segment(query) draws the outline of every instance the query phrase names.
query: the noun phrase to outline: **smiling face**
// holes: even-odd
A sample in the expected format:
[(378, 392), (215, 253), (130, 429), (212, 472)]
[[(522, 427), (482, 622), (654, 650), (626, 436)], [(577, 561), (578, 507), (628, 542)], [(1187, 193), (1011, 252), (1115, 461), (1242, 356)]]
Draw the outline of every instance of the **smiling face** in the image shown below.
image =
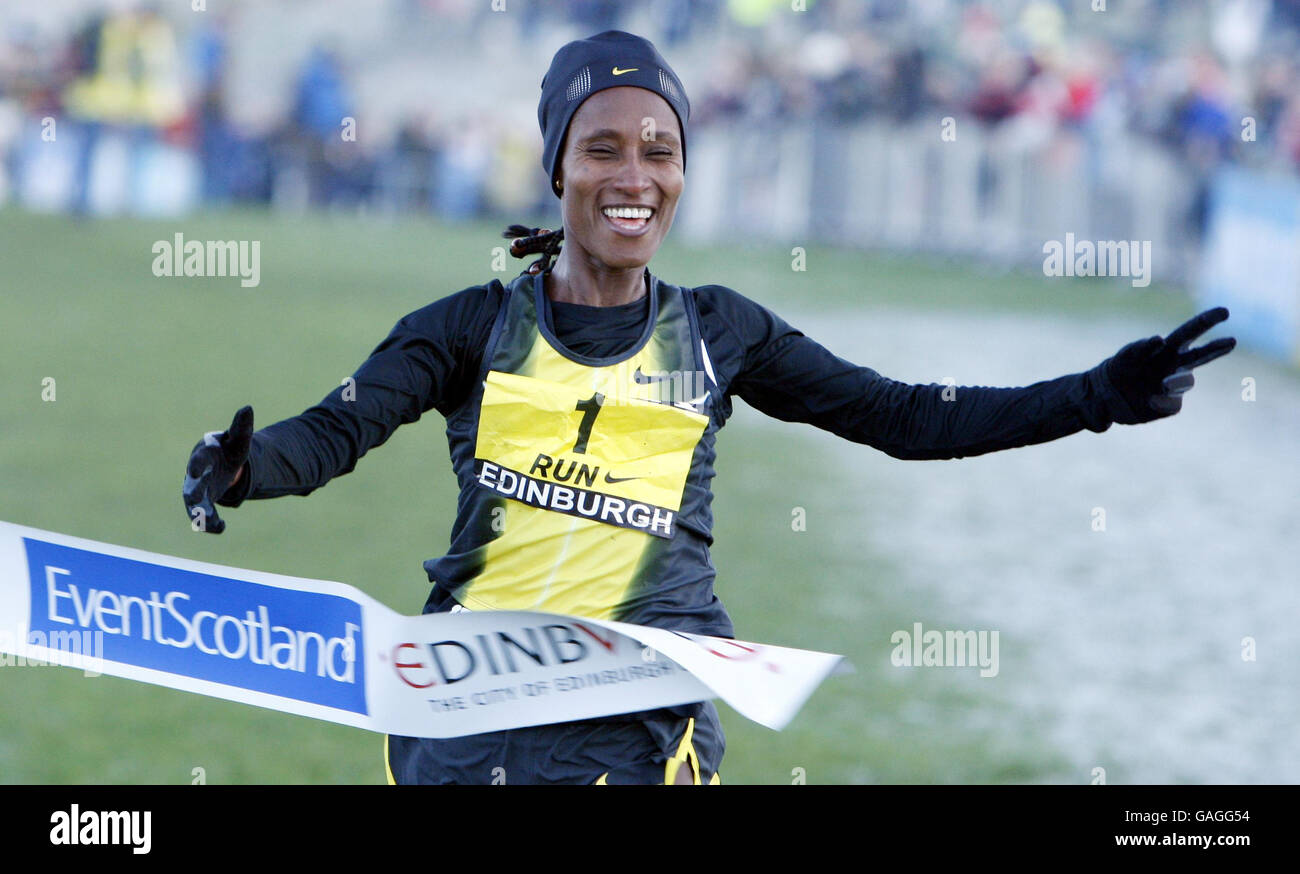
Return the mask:
[(656, 93), (638, 87), (618, 87), (599, 91), (584, 101), (571, 120), (560, 164), (565, 247), (599, 268), (625, 269), (645, 267), (670, 229), (684, 184), (684, 165), (680, 126), (672, 107)]

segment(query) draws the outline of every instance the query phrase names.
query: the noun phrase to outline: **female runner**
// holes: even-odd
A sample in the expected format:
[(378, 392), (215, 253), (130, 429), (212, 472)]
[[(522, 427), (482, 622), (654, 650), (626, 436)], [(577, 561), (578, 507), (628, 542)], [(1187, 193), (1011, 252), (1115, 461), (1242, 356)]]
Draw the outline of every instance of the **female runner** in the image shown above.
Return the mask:
[[(461, 496), (447, 554), (424, 563), (432, 588), (423, 612), (506, 609), (536, 610), (730, 637), (733, 624), (713, 591), (711, 492), (715, 439), (737, 397), (781, 420), (807, 423), (903, 459), (960, 458), (1173, 415), (1193, 380), (1190, 369), (1229, 352), (1236, 341), (1224, 337), (1189, 352), (1191, 341), (1228, 316), (1222, 308), (1204, 312), (1167, 336), (1137, 340), (1091, 370), (1016, 389), (903, 384), (837, 357), (768, 310), (725, 286), (678, 287), (652, 274), (647, 266), (668, 233), (684, 186), (689, 106), (683, 85), (651, 43), (628, 33), (609, 31), (561, 47), (543, 81), (539, 110), (545, 167), (561, 206), (562, 230), (511, 228), (513, 254), (542, 256), (519, 277), (464, 289), (405, 316), (354, 374), (353, 397), (341, 385), (310, 410), (254, 433), (252, 408), (241, 408), (228, 431), (207, 435), (191, 453), (184, 489), (187, 511), (214, 534), (225, 528), (214, 506), (309, 492), (352, 470), (362, 455), (432, 408), (443, 416)], [(725, 739), (712, 702), (449, 739), (387, 737), (388, 778), (396, 783), (487, 783), (502, 772), (513, 783), (717, 783)]]

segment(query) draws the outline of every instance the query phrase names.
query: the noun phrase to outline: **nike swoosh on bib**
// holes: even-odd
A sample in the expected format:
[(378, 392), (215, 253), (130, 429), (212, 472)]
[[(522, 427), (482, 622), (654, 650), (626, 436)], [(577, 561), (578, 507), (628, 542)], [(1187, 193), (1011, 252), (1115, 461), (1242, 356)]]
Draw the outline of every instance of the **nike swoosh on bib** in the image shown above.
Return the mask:
[(672, 379), (672, 375), (648, 375), (643, 373), (639, 365), (633, 374), (633, 379), (635, 383), (643, 385), (658, 382), (664, 382)]

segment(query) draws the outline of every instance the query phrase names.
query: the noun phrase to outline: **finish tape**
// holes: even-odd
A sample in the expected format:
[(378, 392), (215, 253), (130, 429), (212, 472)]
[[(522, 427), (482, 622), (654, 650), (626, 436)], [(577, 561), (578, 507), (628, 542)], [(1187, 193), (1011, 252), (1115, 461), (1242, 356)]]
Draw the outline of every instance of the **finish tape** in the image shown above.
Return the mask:
[(720, 698), (746, 717), (775, 730), (784, 727), (827, 675), (852, 670), (842, 656), (580, 617), (526, 611), (480, 611), (404, 616), (348, 585), (197, 562), (0, 522), (0, 665), (37, 661), (81, 668), (87, 675), (106, 674), (390, 734), (418, 737), (448, 737), (605, 716)]

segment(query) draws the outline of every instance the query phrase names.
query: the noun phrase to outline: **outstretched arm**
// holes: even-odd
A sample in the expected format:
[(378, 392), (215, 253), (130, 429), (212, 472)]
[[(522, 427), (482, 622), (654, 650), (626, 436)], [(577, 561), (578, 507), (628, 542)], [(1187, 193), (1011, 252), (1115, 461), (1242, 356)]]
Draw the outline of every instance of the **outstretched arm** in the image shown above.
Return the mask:
[(943, 459), (964, 457), (1054, 440), (1085, 429), (1102, 433), (1113, 423), (1134, 424), (1177, 413), (1182, 395), (1192, 385), (1191, 369), (1231, 351), (1236, 341), (1226, 337), (1189, 352), (1191, 341), (1228, 316), (1222, 307), (1199, 315), (1164, 338), (1154, 337), (1131, 344), (1090, 370), (1017, 388), (912, 385), (888, 379), (875, 371), (841, 359), (761, 307), (761, 315), (746, 331), (744, 362), (729, 389), (761, 411), (781, 420), (809, 423), (853, 441), (869, 445), (899, 459)]
[(290, 494), (306, 495), (337, 477), (349, 473), (369, 450), (384, 443), (400, 425), (416, 421), (428, 408), (437, 375), (437, 350), (401, 322), (354, 373), (349, 381), (334, 389), (318, 403), (298, 415), (263, 428), (252, 436), (246, 474), (219, 503), (236, 507), (246, 499), (272, 498)]
[[(351, 380), (330, 392), (321, 402), (298, 415), (252, 433), (252, 409), (244, 408), (240, 420), (252, 436), (236, 439), (235, 430), (207, 437), (196, 446), (188, 467), (184, 491), (187, 510), (193, 519), (194, 507), (203, 507), (208, 531), (219, 534), (225, 525), (213, 513), (212, 503), (235, 508), (245, 500), (308, 494), (338, 476), (350, 473), (365, 452), (384, 443), (400, 425), (418, 420), (423, 413), (435, 407), (446, 415), (458, 406), (477, 370), (478, 358), (500, 301), (494, 289), (474, 288), (443, 299), (403, 318), (353, 375)], [(243, 461), (231, 453), (227, 444), (244, 447)]]

